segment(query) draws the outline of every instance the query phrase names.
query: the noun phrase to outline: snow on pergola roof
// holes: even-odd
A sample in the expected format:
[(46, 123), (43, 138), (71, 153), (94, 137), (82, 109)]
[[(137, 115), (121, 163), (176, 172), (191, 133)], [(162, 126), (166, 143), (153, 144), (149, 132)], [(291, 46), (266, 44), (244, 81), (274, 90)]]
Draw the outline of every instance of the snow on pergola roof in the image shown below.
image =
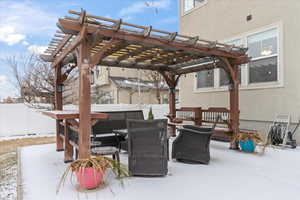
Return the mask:
[[(142, 91), (147, 91), (151, 89), (155, 89), (156, 88), (154, 84), (154, 82), (150, 81), (142, 80), (138, 80), (138, 78), (128, 78), (122, 77), (110, 76), (109, 78), (119, 87), (121, 88), (128, 89), (138, 90), (139, 85)], [(163, 82), (161, 82), (158, 87), (159, 89), (164, 90), (168, 90), (169, 88), (167, 84)]]
[(149, 25), (149, 27), (132, 24), (118, 20), (88, 14), (82, 10), (81, 12), (73, 11), (68, 11), (73, 17), (68, 16), (59, 19), (57, 25), (59, 29), (50, 43), (48, 48), (42, 56), (43, 60), (51, 62), (53, 66), (63, 63), (76, 62), (76, 55), (75, 50), (83, 40), (87, 38), (91, 56), (90, 65), (94, 66), (99, 64), (107, 66), (127, 68), (144, 69), (159, 71), (167, 71), (179, 75), (223, 66), (222, 58), (230, 59), (234, 64), (238, 65), (248, 62), (249, 58), (246, 54), (247, 49), (245, 48), (220, 43), (216, 41), (209, 41), (201, 39), (197, 36), (193, 37), (155, 29)]

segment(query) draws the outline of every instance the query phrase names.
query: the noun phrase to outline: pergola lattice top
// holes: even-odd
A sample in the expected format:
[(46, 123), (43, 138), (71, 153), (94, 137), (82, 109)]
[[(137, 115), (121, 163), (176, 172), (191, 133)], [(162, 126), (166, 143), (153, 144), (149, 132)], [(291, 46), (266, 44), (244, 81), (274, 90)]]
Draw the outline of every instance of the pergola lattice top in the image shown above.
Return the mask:
[(193, 37), (155, 29), (154, 28), (127, 23), (121, 20), (115, 20), (104, 17), (96, 16), (88, 14), (84, 11), (79, 12), (75, 11), (68, 11), (77, 17), (71, 17), (67, 16), (59, 19), (57, 25), (60, 30), (55, 34), (46, 51), (42, 56), (43, 60), (51, 62), (53, 66), (62, 63), (76, 62), (76, 55), (75, 50), (84, 38), (88, 40), (91, 58), (91, 67), (97, 64), (114, 67), (144, 69), (160, 71), (168, 71), (178, 75), (223, 66), (220, 61), (223, 58), (231, 59), (234, 64), (238, 65), (248, 62), (248, 58), (246, 54), (247, 49), (231, 45), (224, 44), (214, 41), (209, 41)]

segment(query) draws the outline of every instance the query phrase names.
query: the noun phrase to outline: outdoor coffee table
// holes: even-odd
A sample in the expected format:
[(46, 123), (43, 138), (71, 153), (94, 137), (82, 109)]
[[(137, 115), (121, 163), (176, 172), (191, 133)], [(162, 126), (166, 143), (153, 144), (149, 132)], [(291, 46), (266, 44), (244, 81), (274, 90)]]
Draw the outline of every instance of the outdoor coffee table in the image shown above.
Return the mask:
[[(114, 133), (117, 140), (119, 151), (121, 151), (121, 150), (122, 144), (124, 148), (122, 149), (127, 150), (128, 150), (127, 140), (128, 136), (128, 129), (118, 129), (111, 131)], [(126, 141), (120, 141), (120, 137), (124, 139)]]
[(119, 152), (117, 148), (115, 147), (109, 146), (105, 146), (107, 147), (95, 147), (91, 149), (92, 156), (93, 155), (112, 155), (112, 158), (117, 161), (119, 162), (120, 161), (119, 156)]
[[(113, 159), (114, 160), (118, 162), (118, 165), (120, 165), (120, 163), (119, 150), (115, 147), (109, 146), (105, 146), (107, 147), (95, 147), (91, 149), (91, 154), (94, 155), (103, 155), (101, 156), (107, 155), (111, 155)], [(119, 172), (118, 172), (119, 174), (121, 173)]]
[(116, 129), (118, 130), (113, 130), (112, 132), (119, 136), (125, 137), (124, 138), (128, 136), (128, 129)]

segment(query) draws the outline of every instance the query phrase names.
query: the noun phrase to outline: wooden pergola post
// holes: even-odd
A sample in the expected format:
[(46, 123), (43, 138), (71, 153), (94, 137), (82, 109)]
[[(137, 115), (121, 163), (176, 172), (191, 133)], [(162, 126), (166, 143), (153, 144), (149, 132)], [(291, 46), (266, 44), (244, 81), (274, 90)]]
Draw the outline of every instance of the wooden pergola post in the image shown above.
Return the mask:
[(169, 76), (171, 83), (169, 86), (169, 104), (170, 116), (173, 118), (177, 117), (176, 116), (176, 88), (175, 75), (170, 75), (172, 76)]
[[(236, 65), (232, 65), (233, 73), (231, 86), (230, 84), (230, 92), (229, 90), (230, 96), (230, 118), (232, 126), (233, 136), (237, 134), (238, 134), (239, 130), (239, 87), (238, 70), (238, 66)], [(233, 149), (238, 149), (238, 144), (235, 142), (231, 142), (230, 148)]]
[(78, 61), (77, 61), (79, 69), (79, 125), (79, 159), (84, 159), (90, 157), (90, 145), (91, 125), (91, 115), (90, 117), (91, 109), (91, 99), (90, 92), (91, 88), (90, 81), (90, 52), (87, 40), (87, 38), (83, 38), (82, 42), (78, 48), (79, 49), (78, 54)]
[[(59, 64), (55, 66), (55, 110), (63, 110), (63, 105), (62, 88), (62, 81), (61, 68), (61, 64)], [(56, 150), (59, 151), (64, 151), (63, 140), (60, 136), (60, 122), (62, 122), (62, 120), (56, 120)]]
[(64, 157), (64, 161), (65, 163), (72, 162), (73, 160), (73, 153), (74, 155), (73, 147), (70, 143), (70, 138), (69, 127), (70, 129), (69, 121), (66, 119), (64, 123), (64, 137), (65, 135), (64, 143), (64, 147), (65, 149), (64, 154), (65, 152)]
[[(169, 87), (169, 115), (168, 115), (171, 122), (176, 118), (176, 87), (178, 83), (178, 81), (180, 77), (180, 75), (176, 75), (172, 73), (160, 72), (164, 78)], [(176, 136), (176, 133), (175, 126), (170, 126), (171, 131), (170, 135), (172, 136)]]
[[(219, 57), (219, 58), (223, 64), (223, 69), (227, 72), (228, 76), (230, 79), (229, 91), (230, 95), (229, 94), (230, 118), (230, 123), (231, 127), (230, 127), (233, 133), (233, 137), (237, 134), (239, 133), (239, 83), (239, 79), (238, 75), (239, 73), (238, 69), (238, 65), (235, 60), (222, 57)], [(237, 143), (232, 140), (230, 145), (230, 149), (237, 149), (239, 148)]]

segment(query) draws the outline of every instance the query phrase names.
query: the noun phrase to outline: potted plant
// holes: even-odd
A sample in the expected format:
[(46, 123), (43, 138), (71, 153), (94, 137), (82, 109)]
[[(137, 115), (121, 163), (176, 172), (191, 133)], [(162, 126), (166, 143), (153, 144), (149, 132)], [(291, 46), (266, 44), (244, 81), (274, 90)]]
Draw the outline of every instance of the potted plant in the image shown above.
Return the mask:
[(78, 182), (80, 187), (86, 189), (94, 189), (98, 187), (99, 185), (103, 183), (106, 170), (110, 168), (115, 175), (119, 178), (121, 178), (129, 176), (127, 169), (120, 163), (110, 158), (103, 156), (99, 155), (97, 156), (93, 156), (87, 159), (79, 159), (75, 161), (74, 161), (68, 166), (61, 179), (58, 188), (57, 192), (59, 192), (60, 187), (64, 184), (65, 180), (69, 173), (75, 173)]
[(152, 107), (150, 107), (150, 109), (148, 113), (148, 120), (153, 120), (154, 118), (153, 112), (152, 111)]
[(234, 142), (238, 142), (241, 150), (245, 152), (254, 152), (255, 148), (257, 144), (263, 141), (261, 137), (257, 133), (249, 132), (247, 133), (241, 132), (237, 134), (236, 134), (233, 139)]

